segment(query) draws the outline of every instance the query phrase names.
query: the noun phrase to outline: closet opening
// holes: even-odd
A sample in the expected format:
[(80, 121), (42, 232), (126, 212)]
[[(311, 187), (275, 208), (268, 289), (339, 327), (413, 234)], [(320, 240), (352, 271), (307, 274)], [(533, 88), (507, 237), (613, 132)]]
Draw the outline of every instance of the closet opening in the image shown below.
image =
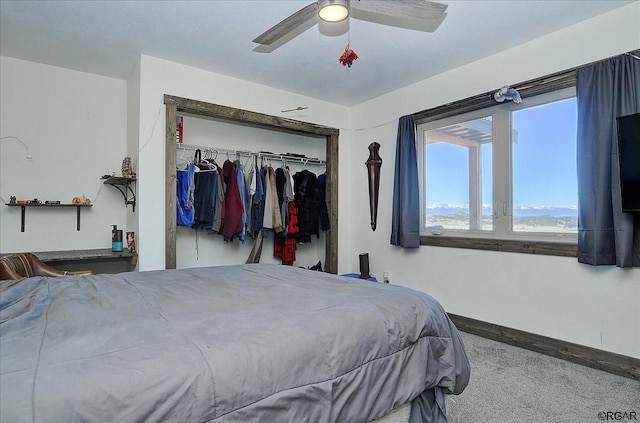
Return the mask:
[[(173, 96), (165, 95), (164, 100), (166, 107), (165, 198), (165, 268), (172, 269), (177, 267), (177, 240), (178, 228), (176, 222), (176, 187), (177, 145), (177, 116), (185, 116), (192, 120), (200, 118), (214, 122), (222, 122), (227, 128), (241, 125), (240, 132), (253, 128), (278, 132), (296, 141), (296, 136), (300, 136), (300, 151), (309, 150), (302, 141), (316, 139), (320, 142), (324, 141), (324, 162), (326, 174), (326, 199), (330, 230), (323, 231), (324, 243), (324, 270), (330, 273), (337, 273), (338, 207), (337, 201), (338, 197), (337, 187), (338, 169), (338, 129), (240, 109)], [(256, 143), (253, 147), (255, 155), (271, 151), (268, 138), (262, 145)], [(262, 160), (282, 161), (281, 152), (273, 152), (273, 156), (261, 155)], [(226, 152), (250, 153), (241, 149), (241, 143), (235, 149), (230, 138)]]

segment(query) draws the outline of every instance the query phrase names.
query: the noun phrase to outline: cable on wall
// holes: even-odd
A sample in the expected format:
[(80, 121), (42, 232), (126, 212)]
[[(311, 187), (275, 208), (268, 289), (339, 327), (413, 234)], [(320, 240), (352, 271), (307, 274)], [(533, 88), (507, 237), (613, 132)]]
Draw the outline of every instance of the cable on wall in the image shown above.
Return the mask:
[(138, 151), (140, 153), (144, 150), (151, 140), (155, 131), (156, 126), (160, 116), (161, 112), (164, 107), (164, 103), (161, 101), (156, 117), (152, 126), (150, 135), (146, 141)]
[(26, 158), (30, 161), (33, 157), (27, 144), (19, 138), (14, 136), (6, 136), (0, 138), (0, 144), (3, 144), (9, 142), (16, 142), (21, 144), (25, 147), (26, 151)]
[[(33, 157), (29, 148), (27, 144), (18, 137), (12, 136), (6, 136), (4, 137), (0, 137), (0, 144), (2, 144), (10, 142), (15, 142), (21, 144), (26, 150), (26, 158), (30, 161)], [(7, 202), (4, 198), (0, 196), (0, 201), (2, 201), (2, 203), (7, 203)]]
[(398, 119), (399, 118), (394, 118), (394, 119), (372, 126), (368, 127), (354, 128), (339, 128), (340, 131), (352, 131), (354, 132), (368, 130), (376, 129), (382, 127), (392, 124), (397, 123)]

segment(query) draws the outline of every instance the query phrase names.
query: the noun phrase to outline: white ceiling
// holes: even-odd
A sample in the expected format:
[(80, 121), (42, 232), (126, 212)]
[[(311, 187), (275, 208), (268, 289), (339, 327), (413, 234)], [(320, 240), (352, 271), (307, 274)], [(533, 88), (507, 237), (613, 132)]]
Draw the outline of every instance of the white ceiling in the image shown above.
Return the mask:
[[(253, 38), (312, 1), (308, 0), (198, 1), (179, 0), (167, 1), (78, 0), (16, 1), (0, 0), (0, 55), (13, 57), (127, 80), (142, 53), (159, 58), (293, 92), (345, 106), (352, 106), (418, 81), (509, 48), (638, 0), (440, 0), (448, 5), (447, 17), (433, 34), (350, 19), (350, 35), (331, 37), (321, 34), (316, 24), (271, 53), (256, 52)], [(352, 47), (360, 57), (350, 69), (337, 62), (350, 37)]]

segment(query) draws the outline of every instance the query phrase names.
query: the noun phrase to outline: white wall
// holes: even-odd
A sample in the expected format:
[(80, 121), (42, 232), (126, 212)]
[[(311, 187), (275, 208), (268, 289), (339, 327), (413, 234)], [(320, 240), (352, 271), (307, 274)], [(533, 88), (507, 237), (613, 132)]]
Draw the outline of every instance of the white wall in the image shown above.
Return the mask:
[(0, 56), (0, 137), (16, 136), (29, 146), (33, 159), (27, 161), (25, 149), (18, 143), (0, 143), (0, 194), (3, 204), (13, 194), (19, 199), (59, 200), (64, 203), (70, 203), (73, 197), (84, 195), (94, 201), (94, 207), (81, 209), (81, 231), (76, 231), (76, 208), (26, 208), (26, 232), (20, 232), (20, 208), (0, 205), (0, 252), (41, 251), (111, 247), (111, 223), (125, 230), (126, 212), (123, 196), (113, 188), (103, 185), (100, 176), (120, 171), (122, 160), (126, 154), (127, 88), (125, 81)]
[[(133, 169), (137, 171), (138, 167), (139, 132), (140, 100), (140, 67), (138, 63), (127, 81), (127, 127), (126, 154), (131, 157)], [(134, 240), (137, 245), (138, 231), (138, 222), (137, 205), (135, 213), (132, 206), (127, 206), (127, 216), (126, 223), (127, 231), (134, 231)], [(137, 196), (137, 183), (131, 186)]]
[(433, 247), (403, 250), (389, 245), (397, 117), (493, 90), (505, 85), (521, 82), (640, 48), (640, 3), (636, 3), (496, 55), (420, 82), (353, 108), (351, 125), (355, 128), (366, 128), (351, 134), (347, 143), (341, 143), (340, 165), (362, 161), (372, 140), (379, 141), (382, 164), (378, 229), (373, 233), (368, 226), (368, 201), (364, 169), (341, 174), (340, 194), (352, 198), (348, 208), (343, 202), (339, 210), (340, 220), (347, 220), (351, 233), (340, 238), (340, 271), (358, 268), (357, 253), (370, 252), (371, 272), (379, 278), (384, 270), (390, 273), (391, 282), (426, 291), (438, 298), (449, 312), (526, 331), (635, 357), (640, 357), (640, 269), (621, 269), (610, 266), (598, 268), (580, 264), (572, 258)]
[[(138, 187), (139, 193), (139, 270), (163, 269), (165, 264), (164, 247), (165, 243), (164, 216), (165, 178), (164, 174), (165, 142), (165, 108), (163, 104), (163, 95), (167, 94), (273, 115), (281, 116), (313, 123), (340, 128), (345, 126), (348, 118), (348, 109), (343, 107), (260, 85), (147, 56), (141, 56), (140, 72), (139, 179)], [(282, 114), (282, 110), (290, 109), (299, 106), (306, 106), (310, 109), (292, 114)], [(242, 251), (242, 258), (246, 261), (246, 255)]]

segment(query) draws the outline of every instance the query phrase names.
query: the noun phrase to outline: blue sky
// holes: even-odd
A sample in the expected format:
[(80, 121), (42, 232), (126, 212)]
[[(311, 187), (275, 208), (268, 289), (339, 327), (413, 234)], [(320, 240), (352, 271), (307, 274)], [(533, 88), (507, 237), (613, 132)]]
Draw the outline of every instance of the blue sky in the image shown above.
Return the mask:
[[(513, 128), (519, 132), (519, 142), (514, 145), (513, 154), (514, 203), (517, 206), (554, 206), (558, 207), (577, 206), (577, 192), (575, 139), (577, 118), (576, 99), (572, 98), (550, 104), (524, 109), (513, 114)], [(429, 157), (427, 165), (427, 179), (437, 182), (429, 184), (430, 189), (427, 193), (427, 204), (468, 204), (468, 181), (467, 148), (442, 143), (429, 145)], [(491, 146), (486, 144), (483, 148), (483, 203), (491, 204)]]
[[(551, 104), (530, 108), (514, 113), (512, 126), (520, 132), (520, 141), (514, 148), (513, 164), (514, 180), (514, 205), (577, 206), (576, 134), (577, 120), (576, 98), (572, 98)], [(536, 122), (545, 122), (544, 126)]]

